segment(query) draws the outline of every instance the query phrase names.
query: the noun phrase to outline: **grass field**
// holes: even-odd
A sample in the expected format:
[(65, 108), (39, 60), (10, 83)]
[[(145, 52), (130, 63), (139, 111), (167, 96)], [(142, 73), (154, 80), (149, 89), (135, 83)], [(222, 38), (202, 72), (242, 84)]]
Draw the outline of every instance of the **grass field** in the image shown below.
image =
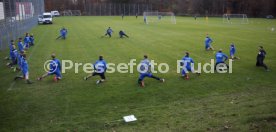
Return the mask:
[[(222, 24), (222, 18), (209, 18), (208, 24), (202, 18), (196, 22), (190, 17), (177, 17), (177, 24), (163, 23), (153, 23), (145, 26), (141, 17), (137, 20), (133, 17), (126, 17), (123, 21), (119, 17), (65, 17), (55, 18), (53, 25), (39, 25), (30, 32), (35, 34), (36, 45), (28, 51), (28, 59), (30, 70), (30, 77), (35, 83), (29, 86), (23, 81), (12, 81), (17, 74), (13, 72), (4, 65), (8, 62), (1, 59), (0, 81), (0, 131), (98, 131), (212, 131), (276, 131), (276, 85), (275, 81), (276, 57), (276, 32), (272, 32), (271, 28), (276, 26), (276, 20), (256, 19), (249, 19), (250, 23), (245, 25), (237, 24)], [(51, 52), (55, 52), (59, 60), (70, 60), (81, 63), (95, 62), (99, 55), (103, 55), (106, 61), (118, 64), (123, 62), (127, 63), (132, 59), (142, 60), (144, 53), (157, 63), (169, 63), (171, 72), (164, 74), (158, 73), (157, 75), (166, 79), (165, 84), (146, 78), (146, 88), (137, 87), (137, 79), (140, 73), (128, 74), (115, 73), (106, 75), (108, 80), (99, 86), (95, 84), (98, 77), (86, 81), (82, 78), (88, 74), (81, 72), (75, 74), (73, 69), (63, 74), (63, 80), (57, 83), (53, 83), (53, 76), (37, 83), (36, 78), (44, 73), (43, 65), (45, 61), (50, 59)], [(214, 57), (214, 53), (204, 51), (204, 39), (207, 32), (214, 40), (213, 45), (215, 49), (222, 49), (229, 55), (229, 43), (234, 42), (237, 48), (237, 55), (242, 59), (234, 62), (232, 74), (204, 74), (200, 76), (192, 75), (189, 81), (183, 79), (176, 71), (176, 61), (184, 56), (184, 51), (189, 51), (196, 62), (210, 62)], [(268, 54), (265, 61), (272, 71), (267, 72), (262, 68), (255, 67), (255, 63), (259, 45), (263, 45)], [(69, 29), (68, 40), (55, 40), (62, 25)], [(130, 123), (124, 123), (119, 121), (123, 116), (135, 114), (138, 121)], [(115, 32), (113, 38), (101, 38), (109, 25)], [(130, 35), (130, 39), (119, 39), (117, 32), (122, 29)], [(8, 51), (1, 51), (0, 55), (2, 59), (8, 55)]]

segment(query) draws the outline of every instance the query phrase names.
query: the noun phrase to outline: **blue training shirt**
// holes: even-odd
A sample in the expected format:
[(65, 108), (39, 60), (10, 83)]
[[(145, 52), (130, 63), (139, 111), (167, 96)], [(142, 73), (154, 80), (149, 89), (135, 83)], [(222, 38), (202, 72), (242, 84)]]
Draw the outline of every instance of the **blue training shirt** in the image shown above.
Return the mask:
[(149, 59), (145, 59), (141, 61), (140, 64), (140, 68), (139, 66), (140, 72), (141, 74), (146, 73), (150, 73), (151, 71), (151, 64)]
[(104, 73), (107, 69), (107, 65), (105, 60), (99, 60), (94, 63), (94, 68), (96, 73)]
[(183, 68), (185, 66), (187, 68), (191, 68), (191, 64), (194, 63), (193, 59), (190, 57), (186, 56), (182, 58), (183, 64), (184, 62)]
[(24, 46), (22, 42), (18, 42), (18, 48), (19, 52), (23, 51), (24, 50)]
[(234, 46), (230, 46), (230, 55), (234, 55), (236, 51), (236, 48)]
[(228, 56), (223, 53), (219, 52), (217, 53), (216, 54), (216, 63), (224, 63), (224, 61), (228, 59)]
[(60, 72), (61, 70), (61, 64), (59, 60), (57, 59), (53, 59), (50, 63), (50, 71), (51, 73), (56, 72)]
[(21, 63), (21, 69), (24, 74), (26, 74), (28, 71), (28, 65), (27, 60), (23, 57), (22, 56)]
[(205, 40), (205, 45), (209, 45), (213, 42), (211, 38), (210, 37), (206, 37)]

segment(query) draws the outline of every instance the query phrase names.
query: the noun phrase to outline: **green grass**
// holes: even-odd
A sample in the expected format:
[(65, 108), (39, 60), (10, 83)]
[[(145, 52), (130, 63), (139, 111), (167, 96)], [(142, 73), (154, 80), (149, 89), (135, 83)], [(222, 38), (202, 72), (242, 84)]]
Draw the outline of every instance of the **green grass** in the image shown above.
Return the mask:
[[(250, 19), (250, 24), (243, 25), (237, 24), (223, 24), (221, 18), (210, 18), (207, 24), (202, 18), (196, 22), (191, 18), (178, 16), (176, 25), (168, 23), (154, 23), (147, 25), (143, 24), (142, 17), (137, 20), (133, 17), (125, 17), (124, 21), (119, 17), (65, 17), (55, 18), (53, 25), (41, 25), (34, 28), (31, 32), (35, 34), (36, 44), (28, 52), (30, 71), (30, 77), (35, 83), (29, 86), (22, 81), (13, 82), (13, 77), (17, 75), (5, 66), (6, 61), (1, 60), (0, 81), (0, 131), (93, 131), (220, 131), (228, 130), (233, 131), (276, 131), (276, 85), (275, 81), (276, 57), (276, 32), (271, 32), (271, 28), (276, 26), (276, 20), (256, 19)], [(103, 55), (107, 62), (117, 63), (128, 62), (132, 59), (141, 60), (144, 54), (148, 54), (151, 59), (158, 63), (169, 63), (171, 72), (164, 74), (158, 73), (157, 76), (163, 77), (167, 80), (163, 84), (154, 80), (146, 79), (146, 88), (141, 88), (137, 86), (138, 73), (130, 74), (107, 74), (107, 81), (100, 85), (94, 84), (98, 78), (93, 78), (87, 81), (81, 79), (88, 74), (81, 71), (76, 75), (73, 70), (68, 70), (63, 76), (63, 80), (57, 83), (53, 83), (53, 76), (39, 82), (34, 80), (44, 73), (43, 66), (44, 62), (49, 59), (51, 52), (55, 52), (60, 60), (70, 60), (83, 63), (96, 61), (99, 55)], [(233, 74), (203, 74), (199, 77), (192, 75), (189, 81), (184, 80), (176, 72), (176, 60), (181, 59), (185, 51), (189, 51), (196, 62), (209, 62), (214, 56), (213, 52), (204, 52), (204, 39), (207, 32), (214, 40), (213, 46), (217, 49), (222, 48), (228, 55), (228, 49), (231, 42), (237, 43), (237, 54), (241, 59), (233, 63)], [(259, 45), (263, 45), (267, 51), (266, 63), (271, 68), (271, 72), (265, 72), (263, 68), (254, 67)], [(69, 29), (69, 35), (67, 40), (55, 40), (62, 25)], [(137, 122), (129, 123), (115, 122), (123, 117), (132, 114), (139, 118)], [(113, 38), (100, 38), (108, 26), (112, 27), (115, 32)], [(129, 34), (130, 39), (119, 39), (117, 35), (122, 28)], [(0, 55), (3, 59), (9, 51), (0, 51)]]

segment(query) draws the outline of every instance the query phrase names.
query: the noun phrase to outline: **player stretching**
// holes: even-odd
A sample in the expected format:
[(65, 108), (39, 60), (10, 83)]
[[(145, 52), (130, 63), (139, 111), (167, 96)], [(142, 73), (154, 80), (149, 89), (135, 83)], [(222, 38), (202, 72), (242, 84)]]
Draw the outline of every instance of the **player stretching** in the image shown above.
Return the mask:
[(222, 49), (220, 49), (216, 54), (216, 62), (215, 69), (216, 69), (218, 65), (226, 65), (228, 68), (228, 66), (225, 62), (228, 58), (228, 56), (222, 52)]
[(57, 58), (56, 60), (56, 55), (53, 53), (51, 56), (52, 60), (50, 62), (50, 67), (49, 71), (42, 76), (37, 79), (38, 80), (40, 81), (41, 80), (46, 77), (50, 75), (55, 75), (54, 80), (55, 82), (59, 82), (57, 81), (62, 79), (61, 70), (61, 64), (59, 60)]
[(150, 60), (149, 60), (147, 55), (144, 55), (144, 59), (141, 61), (139, 65), (140, 65), (140, 69), (139, 73), (140, 71), (140, 76), (138, 80), (138, 84), (142, 87), (145, 87), (144, 81), (143, 81), (145, 77), (147, 77), (155, 79), (162, 82), (165, 82), (165, 79), (162, 79), (153, 75), (151, 72), (151, 65)]
[[(187, 80), (189, 80), (190, 77), (189, 76), (188, 72), (194, 72), (194, 62), (192, 58), (190, 57), (188, 52), (184, 53), (186, 54), (182, 59), (181, 66), (183, 66), (182, 73), (181, 72), (182, 76), (183, 77)], [(199, 73), (196, 74), (200, 75)]]
[(24, 51), (24, 47), (25, 49), (23, 42), (22, 43), (22, 38), (19, 38), (18, 45), (18, 51), (20, 52)]
[(97, 80), (96, 84), (99, 84), (105, 81), (106, 77), (105, 78), (105, 73), (107, 69), (107, 65), (105, 59), (104, 61), (103, 56), (99, 56), (99, 60), (94, 63), (96, 64), (93, 64), (94, 68), (94, 72), (86, 77), (84, 77), (84, 80), (87, 80), (91, 77), (96, 76), (100, 76), (101, 79), (99, 80)]
[(35, 41), (34, 36), (32, 33), (30, 36), (30, 46), (34, 46), (34, 39)]
[(55, 39), (61, 39), (59, 38), (65, 39), (66, 39), (66, 38), (68, 31), (67, 29), (63, 27), (60, 31), (60, 36)]
[(211, 38), (210, 38), (208, 34), (205, 39), (205, 49), (206, 51), (213, 50), (215, 49), (211, 46), (212, 41), (213, 42)]
[(24, 40), (24, 47), (27, 49), (31, 48), (30, 47), (30, 37), (29, 33), (26, 33)]
[(256, 65), (258, 67), (264, 67), (266, 71), (270, 71), (269, 70), (267, 66), (264, 62), (265, 56), (266, 56), (266, 52), (263, 47), (264, 46), (259, 46), (259, 52), (257, 56), (257, 60)]
[(103, 36), (102, 37), (109, 35), (107, 36), (112, 37), (113, 30), (112, 30), (110, 26), (106, 31), (106, 34)]
[(230, 46), (230, 55), (231, 59), (234, 59), (232, 60), (236, 59), (240, 59), (240, 58), (235, 56), (236, 50), (236, 48), (233, 42)]
[(128, 38), (130, 37), (127, 35), (126, 34), (123, 30), (120, 30), (119, 33), (120, 38), (123, 38), (124, 36)]
[(14, 44), (13, 40), (12, 39), (9, 48), (10, 46), (10, 53), (11, 63), (7, 63), (7, 66), (11, 67), (9, 68), (13, 68), (13, 66), (17, 64), (17, 57), (18, 53)]
[(29, 69), (28, 64), (26, 59), (26, 55), (25, 52), (22, 56), (21, 63), (21, 70), (23, 75), (21, 76), (17, 76), (13, 79), (15, 80), (20, 79), (25, 79), (27, 84), (32, 84), (32, 83), (29, 79)]

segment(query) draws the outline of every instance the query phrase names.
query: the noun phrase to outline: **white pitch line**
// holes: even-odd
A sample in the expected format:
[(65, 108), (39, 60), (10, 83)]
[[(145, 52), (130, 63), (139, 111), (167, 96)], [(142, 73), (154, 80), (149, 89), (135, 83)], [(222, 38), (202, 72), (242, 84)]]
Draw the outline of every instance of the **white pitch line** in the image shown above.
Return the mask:
[[(7, 90), (8, 91), (9, 91), (13, 90), (14, 86), (16, 83), (16, 81), (13, 81), (10, 86)], [(38, 45), (34, 46), (34, 47), (27, 60), (29, 61), (33, 53), (37, 48)], [(41, 41), (49, 30), (48, 30), (45, 32), (44, 33), (42, 37), (37, 43), (40, 43)], [(18, 75), (22, 74), (20, 73), (18, 74), (16, 75)]]

